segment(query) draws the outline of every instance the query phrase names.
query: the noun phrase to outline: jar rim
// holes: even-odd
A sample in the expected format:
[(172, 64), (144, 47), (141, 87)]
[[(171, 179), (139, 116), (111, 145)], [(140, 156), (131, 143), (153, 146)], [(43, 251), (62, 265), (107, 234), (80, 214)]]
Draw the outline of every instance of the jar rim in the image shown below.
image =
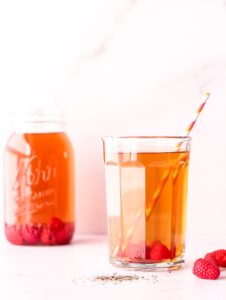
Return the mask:
[(65, 123), (65, 116), (63, 110), (52, 108), (54, 109), (45, 109), (38, 108), (34, 109), (22, 110), (15, 111), (17, 112), (12, 113), (13, 119), (13, 123), (17, 124), (18, 123), (26, 123), (24, 124), (31, 123)]

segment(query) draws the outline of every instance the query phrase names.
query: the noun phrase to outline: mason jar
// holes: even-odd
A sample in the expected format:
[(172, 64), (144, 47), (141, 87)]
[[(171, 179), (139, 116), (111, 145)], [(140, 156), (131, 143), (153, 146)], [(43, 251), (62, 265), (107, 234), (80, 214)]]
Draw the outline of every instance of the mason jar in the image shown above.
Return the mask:
[(4, 205), (5, 233), (7, 240), (13, 244), (20, 245), (57, 245), (68, 244), (71, 240), (73, 236), (75, 228), (75, 199), (74, 156), (72, 144), (65, 130), (63, 114), (61, 111), (47, 110), (35, 110), (18, 117), (15, 123), (14, 129), (9, 138), (5, 148), (4, 165)]

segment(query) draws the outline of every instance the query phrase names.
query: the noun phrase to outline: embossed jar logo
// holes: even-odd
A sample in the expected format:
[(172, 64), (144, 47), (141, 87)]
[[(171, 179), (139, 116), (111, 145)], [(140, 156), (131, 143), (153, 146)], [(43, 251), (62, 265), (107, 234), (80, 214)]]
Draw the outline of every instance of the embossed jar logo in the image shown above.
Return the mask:
[(18, 163), (16, 169), (15, 176), (12, 185), (12, 192), (14, 203), (14, 212), (16, 216), (27, 214), (33, 214), (47, 207), (54, 206), (56, 203), (55, 186), (58, 175), (57, 169), (57, 157), (52, 155), (53, 156), (45, 156), (41, 157), (36, 155), (32, 155), (34, 156), (19, 158)]

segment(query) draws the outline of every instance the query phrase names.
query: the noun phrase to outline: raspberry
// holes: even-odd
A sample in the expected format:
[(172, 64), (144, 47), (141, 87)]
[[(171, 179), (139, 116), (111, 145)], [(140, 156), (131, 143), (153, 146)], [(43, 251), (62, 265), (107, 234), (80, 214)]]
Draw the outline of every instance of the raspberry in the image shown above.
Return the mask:
[(218, 266), (218, 263), (214, 255), (212, 254), (214, 253), (207, 253), (204, 258), (209, 261), (211, 261), (216, 265)]
[(156, 261), (157, 261), (165, 259), (169, 259), (171, 256), (169, 249), (166, 246), (160, 242), (156, 242), (152, 247), (152, 248), (150, 252), (150, 259)]
[(55, 238), (55, 243), (59, 245), (61, 245), (68, 244), (72, 238), (74, 230), (74, 224), (72, 223), (67, 223), (63, 224), (62, 222), (63, 225), (59, 227), (59, 229), (54, 232)]
[(150, 258), (151, 248), (150, 246), (146, 245), (145, 254), (145, 259), (149, 259)]
[(47, 245), (54, 245), (55, 243), (55, 236), (54, 234), (47, 225), (43, 225), (42, 227), (41, 234), (41, 238), (40, 236), (41, 242), (42, 244)]
[(60, 219), (56, 217), (52, 217), (49, 223), (49, 234), (53, 235), (55, 240), (54, 243), (58, 245), (68, 244), (72, 238), (73, 237), (74, 229), (74, 223), (65, 223)]
[(56, 217), (52, 217), (49, 222), (49, 226), (52, 231), (57, 231), (64, 227), (64, 223), (61, 219)]
[(40, 230), (37, 226), (33, 225), (30, 225), (32, 226), (26, 224), (26, 225), (23, 226), (21, 232), (22, 238), (25, 244), (30, 245), (34, 245), (39, 243), (40, 241)]
[(23, 243), (23, 241), (21, 235), (21, 230), (20, 226), (16, 225), (14, 225), (8, 226), (10, 225), (5, 224), (5, 233), (7, 240), (13, 244), (18, 245), (22, 245)]
[(210, 253), (214, 256), (214, 257), (217, 262), (217, 265), (220, 267), (226, 267), (226, 250), (222, 249), (219, 249), (221, 250), (217, 250)]
[(220, 274), (220, 270), (219, 270), (218, 266), (215, 265), (215, 263), (209, 260), (201, 258), (200, 258), (195, 261), (195, 262), (192, 270), (193, 274), (202, 279), (207, 279), (214, 280), (218, 278)]
[(11, 243), (19, 245), (34, 245), (38, 244), (49, 245), (59, 245), (68, 244), (73, 237), (74, 229), (74, 223), (65, 223), (58, 218), (53, 216), (48, 224), (30, 224), (32, 225), (26, 224), (20, 225), (14, 224), (16, 225), (9, 226), (5, 223), (5, 233), (6, 237)]

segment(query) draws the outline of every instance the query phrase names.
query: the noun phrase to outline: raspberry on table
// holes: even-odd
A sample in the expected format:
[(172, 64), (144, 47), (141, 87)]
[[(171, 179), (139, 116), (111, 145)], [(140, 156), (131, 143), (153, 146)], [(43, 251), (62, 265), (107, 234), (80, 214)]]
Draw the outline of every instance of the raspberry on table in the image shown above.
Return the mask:
[(200, 258), (195, 261), (195, 262), (192, 270), (193, 274), (197, 276), (199, 278), (204, 279), (215, 280), (219, 277), (220, 273), (220, 269), (219, 268), (213, 261), (205, 259), (206, 258)]
[(221, 267), (226, 267), (226, 250), (224, 249), (218, 249), (220, 250), (216, 250), (210, 253), (214, 257), (216, 261), (218, 266)]
[(214, 253), (207, 253), (204, 258), (207, 260), (211, 261), (216, 265), (218, 266), (218, 263), (214, 255), (212, 254)]

